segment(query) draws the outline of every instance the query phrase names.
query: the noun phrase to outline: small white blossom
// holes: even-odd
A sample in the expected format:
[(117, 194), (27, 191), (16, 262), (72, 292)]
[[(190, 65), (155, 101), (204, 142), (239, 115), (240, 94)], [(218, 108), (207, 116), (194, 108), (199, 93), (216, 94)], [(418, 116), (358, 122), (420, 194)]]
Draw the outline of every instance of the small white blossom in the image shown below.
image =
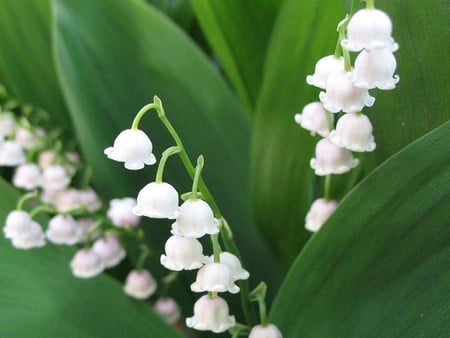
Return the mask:
[(52, 165), (52, 166), (45, 168), (43, 172), (43, 181), (42, 183), (44, 190), (53, 191), (62, 190), (66, 188), (70, 183), (71, 179), (66, 170), (63, 166), (59, 165)]
[(322, 58), (317, 62), (315, 67), (315, 71), (313, 75), (307, 75), (306, 82), (310, 85), (312, 85), (325, 90), (327, 81), (330, 75), (335, 72), (339, 72), (344, 70), (344, 57), (337, 58), (333, 55), (329, 55)]
[(26, 234), (30, 231), (32, 222), (33, 222), (28, 212), (20, 210), (14, 210), (9, 213), (6, 219), (5, 225), (3, 230), (5, 237), (10, 239)]
[(395, 51), (399, 48), (391, 36), (392, 32), (392, 22), (388, 15), (382, 11), (377, 9), (361, 9), (354, 14), (350, 20), (347, 27), (347, 39), (341, 40), (342, 47), (350, 51), (358, 52), (364, 49), (371, 50), (381, 48), (387, 48), (391, 51)]
[(161, 315), (169, 324), (173, 324), (179, 320), (181, 316), (181, 312), (179, 307), (175, 300), (172, 298), (160, 298), (155, 302), (154, 307), (155, 311)]
[(195, 200), (189, 199), (182, 204), (178, 215), (175, 222), (173, 224), (171, 233), (175, 235), (186, 237), (199, 238), (207, 234), (216, 234), (220, 231), (218, 227), (219, 221), (214, 217), (213, 212), (209, 205), (204, 201), (199, 199)]
[(229, 315), (229, 309), (228, 305), (224, 299), (218, 296), (211, 298), (207, 295), (205, 295), (198, 299), (194, 305), (194, 313), (193, 317), (186, 318), (186, 325), (191, 328), (202, 331), (211, 331), (216, 333), (225, 332), (236, 324), (235, 317)]
[[(228, 252), (221, 252), (220, 255), (220, 263), (223, 264), (227, 265), (230, 270), (235, 281), (240, 280), (245, 280), (249, 278), (249, 273), (247, 270), (243, 269), (240, 260), (234, 255)], [(210, 255), (210, 262), (214, 262), (214, 255)]]
[(38, 187), (41, 183), (42, 178), (41, 173), (39, 166), (33, 163), (29, 163), (27, 164), (22, 164), (16, 167), (15, 172), (13, 178), (13, 182), (14, 186), (28, 190), (32, 190)]
[[(304, 106), (301, 114), (295, 114), (295, 121), (303, 128), (310, 131), (313, 137), (317, 132), (320, 136), (325, 137), (329, 135), (329, 129), (326, 117), (326, 112), (321, 102), (313, 102)], [(334, 116), (330, 114), (331, 121), (334, 121)]]
[(175, 219), (177, 216), (179, 211), (178, 202), (178, 193), (171, 184), (163, 182), (160, 183), (154, 182), (148, 184), (139, 191), (137, 198), (137, 204), (133, 209), (134, 214), (140, 216), (146, 216), (152, 218), (162, 218)]
[(80, 236), (79, 238), (79, 242), (82, 243), (86, 242), (89, 239), (97, 239), (100, 237), (101, 233), (100, 229), (93, 230), (94, 225), (95, 226), (96, 222), (94, 219), (90, 218), (79, 218), (81, 219), (77, 219), (78, 225), (81, 230)]
[(315, 175), (320, 176), (324, 176), (330, 174), (341, 174), (347, 172), (358, 165), (358, 159), (353, 158), (352, 154), (349, 150), (339, 147), (333, 143), (327, 138), (321, 140), (317, 143), (315, 151), (316, 157), (310, 160), (310, 165), (315, 171)]
[(235, 279), (230, 269), (226, 264), (220, 263), (208, 263), (200, 268), (197, 273), (196, 281), (190, 285), (193, 292), (202, 292), (206, 291), (211, 292), (223, 292), (238, 293), (240, 289), (238, 286), (234, 284)]
[(46, 236), (48, 240), (56, 244), (63, 244), (72, 245), (78, 242), (81, 234), (81, 230), (78, 224), (72, 216), (68, 215), (55, 215), (49, 222), (48, 228), (46, 232)]
[(153, 147), (151, 142), (147, 135), (141, 130), (136, 130), (128, 129), (121, 132), (115, 139), (113, 147), (107, 147), (104, 151), (108, 158), (120, 162), (124, 162), (125, 168), (132, 170), (138, 170), (143, 168), (144, 164), (151, 165), (155, 163), (156, 159), (152, 151)]
[(253, 327), (248, 337), (249, 338), (282, 338), (282, 334), (276, 326), (272, 324), (268, 324), (267, 326), (258, 325)]
[(21, 146), (15, 142), (9, 141), (4, 142), (0, 143), (0, 166), (9, 166), (13, 167), (25, 163), (26, 159), (25, 155)]
[(42, 129), (38, 128), (35, 129), (34, 133), (29, 130), (25, 128), (20, 127), (16, 129), (14, 141), (18, 144), (24, 149), (32, 149), (40, 147), (42, 144), (42, 142), (38, 135), (45, 135), (45, 133)]
[(127, 295), (134, 298), (139, 299), (145, 299), (151, 296), (155, 291), (157, 287), (157, 284), (155, 280), (152, 276), (149, 271), (144, 269), (142, 270), (132, 270), (128, 275), (124, 286), (124, 290)]
[(337, 202), (333, 200), (326, 201), (323, 197), (314, 201), (309, 210), (306, 216), (305, 221), (305, 228), (312, 232), (317, 232), (325, 222), (338, 206)]
[(107, 212), (107, 216), (115, 226), (122, 227), (127, 225), (131, 227), (135, 227), (140, 221), (140, 217), (134, 214), (132, 210), (136, 205), (136, 199), (129, 197), (119, 199), (115, 199), (111, 200), (109, 204), (109, 208)]
[(8, 136), (12, 135), (15, 129), (16, 123), (14, 118), (12, 114), (10, 113), (0, 113), (0, 135), (7, 136)]
[(79, 208), (83, 205), (81, 203), (79, 191), (75, 189), (65, 189), (63, 190), (54, 190), (54, 194), (48, 202), (54, 205), (57, 210), (62, 213), (71, 210)]
[(15, 248), (22, 249), (28, 249), (41, 247), (45, 245), (45, 237), (43, 231), (41, 227), (38, 223), (33, 221), (28, 231), (28, 232), (12, 238), (12, 244)]
[(376, 147), (374, 140), (372, 124), (367, 116), (363, 114), (346, 114), (337, 121), (336, 130), (332, 131), (329, 138), (333, 143), (340, 147), (357, 152), (372, 152)]
[(378, 88), (384, 90), (394, 89), (400, 79), (398, 75), (394, 75), (397, 65), (396, 59), (392, 52), (385, 48), (382, 49), (364, 50), (358, 55), (355, 61), (355, 67), (353, 73), (354, 84), (356, 87), (369, 89)]
[(110, 268), (120, 263), (125, 257), (126, 253), (119, 240), (115, 235), (109, 234), (105, 238), (101, 238), (95, 241), (93, 245), (93, 249), (102, 259), (103, 263), (106, 268)]
[(44, 150), (39, 153), (38, 162), (39, 166), (43, 169), (44, 169), (53, 165), (55, 163), (53, 163), (57, 156), (53, 150), (47, 149), (48, 150)]
[(347, 113), (352, 113), (361, 111), (364, 106), (372, 107), (375, 101), (374, 97), (370, 96), (367, 89), (356, 87), (353, 82), (353, 76), (351, 72), (342, 71), (331, 74), (327, 82), (326, 91), (323, 91), (318, 95), (325, 109), (331, 112), (336, 113), (340, 111), (343, 111)]
[(166, 255), (161, 255), (160, 261), (163, 266), (170, 270), (177, 271), (198, 269), (205, 263), (208, 261), (208, 257), (203, 255), (203, 248), (200, 242), (194, 238), (187, 238), (179, 236), (172, 236), (165, 242), (165, 251)]
[(96, 192), (91, 188), (85, 188), (87, 189), (79, 190), (79, 196), (80, 204), (88, 210), (88, 211), (93, 212), (100, 210), (102, 203)]
[(79, 278), (90, 278), (95, 276), (99, 274), (103, 271), (104, 267), (101, 257), (97, 254), (94, 250), (85, 248), (77, 251), (75, 255), (71, 261), (70, 266), (72, 270), (73, 275)]

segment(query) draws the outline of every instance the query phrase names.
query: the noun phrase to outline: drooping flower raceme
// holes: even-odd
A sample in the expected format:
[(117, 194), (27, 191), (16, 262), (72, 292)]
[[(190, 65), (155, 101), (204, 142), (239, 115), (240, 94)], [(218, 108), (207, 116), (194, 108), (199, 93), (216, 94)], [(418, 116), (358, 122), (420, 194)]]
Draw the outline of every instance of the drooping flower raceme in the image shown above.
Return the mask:
[(139, 191), (137, 199), (137, 205), (132, 209), (136, 216), (146, 216), (152, 218), (162, 218), (175, 219), (179, 213), (178, 200), (179, 198), (178, 193), (172, 185), (164, 182), (159, 183), (157, 182), (153, 182), (148, 184)]
[(336, 72), (344, 71), (344, 58), (342, 57), (337, 58), (335, 55), (330, 55), (322, 58), (316, 63), (314, 74), (307, 76), (306, 81), (309, 85), (312, 85), (322, 89), (326, 89), (326, 84), (330, 75)]
[(272, 324), (269, 324), (265, 326), (260, 325), (254, 326), (250, 332), (248, 338), (282, 338), (282, 334), (276, 326)]
[(115, 139), (113, 147), (107, 147), (104, 151), (108, 158), (120, 162), (124, 162), (125, 169), (136, 170), (142, 169), (146, 165), (151, 165), (156, 163), (156, 159), (152, 151), (153, 147), (152, 143), (146, 134), (141, 130), (128, 129), (121, 132)]
[(202, 292), (206, 291), (211, 292), (223, 292), (238, 293), (240, 289), (237, 285), (234, 284), (235, 279), (233, 274), (229, 267), (225, 264), (221, 263), (208, 263), (198, 270), (196, 280), (191, 286), (191, 290), (195, 292)]
[(88, 248), (85, 248), (77, 251), (75, 255), (71, 261), (70, 266), (72, 270), (73, 275), (79, 278), (90, 278), (95, 276), (99, 274), (103, 271), (104, 267), (103, 262), (100, 256), (92, 249)]
[(338, 206), (337, 202), (333, 200), (326, 201), (323, 197), (314, 201), (309, 210), (306, 216), (305, 221), (305, 228), (312, 232), (317, 232), (325, 222)]
[(229, 309), (228, 305), (224, 299), (218, 296), (211, 298), (207, 294), (197, 300), (194, 306), (194, 316), (186, 319), (186, 325), (191, 328), (198, 330), (204, 331), (208, 330), (217, 333), (224, 332), (236, 324), (235, 317), (229, 315)]
[(145, 299), (151, 296), (155, 291), (157, 287), (157, 284), (155, 280), (148, 270), (143, 269), (141, 270), (133, 270), (127, 275), (125, 283), (124, 288), (125, 293), (131, 297), (138, 299)]
[(326, 138), (321, 140), (317, 143), (315, 151), (316, 157), (310, 160), (310, 165), (315, 171), (315, 175), (319, 176), (323, 176), (331, 174), (341, 174), (347, 172), (358, 165), (359, 161), (353, 157), (350, 151), (340, 147), (331, 142), (328, 138)]
[(111, 200), (109, 204), (109, 208), (107, 211), (107, 216), (115, 226), (119, 227), (123, 227), (127, 226), (134, 227), (139, 223), (140, 217), (135, 214), (132, 210), (136, 205), (136, 199), (130, 197), (126, 197), (121, 199), (115, 199)]
[(163, 266), (170, 270), (177, 271), (199, 269), (204, 263), (208, 262), (208, 257), (203, 255), (203, 248), (200, 242), (194, 238), (189, 238), (173, 235), (165, 242), (165, 251), (166, 255), (161, 255), (160, 261)]
[(13, 184), (17, 187), (22, 188), (28, 190), (32, 190), (40, 186), (42, 177), (41, 172), (39, 166), (33, 163), (23, 164), (18, 166), (15, 171), (13, 178)]
[[(303, 109), (301, 114), (296, 114), (294, 118), (299, 125), (305, 129), (310, 131), (313, 137), (316, 133), (323, 137), (327, 137), (329, 133), (329, 129), (326, 117), (326, 113), (321, 102), (313, 102), (306, 105)], [(331, 121), (335, 120), (334, 119), (333, 115), (329, 115), (331, 116)]]
[(101, 258), (105, 268), (110, 268), (115, 266), (121, 262), (125, 257), (126, 253), (119, 240), (117, 237), (109, 233), (106, 237), (96, 240), (94, 244), (93, 243), (93, 248), (94, 252), (98, 254)]
[(209, 205), (204, 201), (199, 199), (193, 200), (190, 199), (181, 204), (180, 211), (175, 221), (172, 226), (172, 234), (185, 237), (199, 238), (207, 234), (216, 234), (220, 231), (218, 227), (219, 221), (214, 217), (213, 212)]
[(376, 149), (376, 145), (374, 140), (372, 124), (367, 116), (363, 114), (346, 114), (337, 121), (336, 129), (331, 132), (329, 139), (338, 146), (356, 152), (370, 152)]

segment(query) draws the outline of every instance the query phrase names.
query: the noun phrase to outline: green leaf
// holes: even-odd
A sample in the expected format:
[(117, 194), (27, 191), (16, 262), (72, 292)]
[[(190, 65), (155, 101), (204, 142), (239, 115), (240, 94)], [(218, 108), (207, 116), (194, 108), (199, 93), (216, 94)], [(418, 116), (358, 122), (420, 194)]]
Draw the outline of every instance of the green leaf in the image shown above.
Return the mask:
[(447, 206), (450, 199), (450, 151), (447, 138), (450, 134), (450, 121), (395, 155), (379, 167), (348, 195), (323, 227), (308, 243), (293, 265), (273, 305), (270, 319), (281, 327), (284, 337), (446, 337), (450, 329), (448, 319), (450, 312), (447, 296), (450, 292), (450, 274), (448, 269), (450, 262), (450, 211)]
[[(22, 250), (14, 249), (8, 240), (1, 236), (0, 241), (0, 297), (2, 305), (0, 309), (0, 337), (7, 337), (113, 337), (182, 337), (179, 333), (167, 325), (162, 318), (155, 314), (151, 307), (143, 302), (134, 300), (125, 295), (120, 284), (105, 274), (89, 280), (83, 280), (73, 277), (70, 271), (69, 264), (75, 250), (69, 247), (48, 245), (40, 249)], [(10, 197), (2, 200), (0, 211), (0, 219), (3, 225), (7, 214), (14, 209), (19, 193), (1, 178), (0, 180), (0, 195)]]
[(290, 264), (309, 235), (303, 228), (304, 218), (314, 197), (317, 193), (313, 184), (313, 173), (309, 165), (313, 152), (315, 140), (294, 122), (294, 116), (307, 103), (318, 100), (319, 89), (306, 85), (305, 77), (313, 72), (315, 63), (320, 57), (333, 53), (337, 38), (336, 25), (344, 15), (343, 6), (335, 1), (308, 1), (286, 0), (283, 4), (276, 22), (268, 50), (263, 83), (258, 101), (254, 123), (252, 151), (251, 181), (252, 197), (256, 222), (286, 267)]
[[(138, 1), (90, 2), (71, 0), (54, 1), (55, 25), (55, 49), (59, 75), (81, 145), (88, 162), (94, 169), (94, 182), (106, 197), (136, 196), (138, 191), (147, 183), (154, 180), (156, 168), (148, 168), (139, 172), (126, 171), (121, 164), (107, 159), (102, 150), (111, 144), (120, 131), (130, 127), (134, 115), (143, 105), (152, 101), (154, 93), (163, 100), (167, 116), (179, 132), (189, 154), (194, 158), (203, 153), (205, 160), (203, 175), (224, 215), (229, 221), (249, 269), (257, 280), (266, 276), (263, 270), (258, 271), (259, 260), (264, 260), (273, 272), (269, 277), (271, 286), (277, 286), (280, 276), (279, 270), (250, 219), (248, 200), (248, 179), (249, 123), (241, 107), (207, 59), (177, 27), (158, 12)], [(140, 127), (147, 132), (152, 140), (158, 159), (163, 150), (174, 144), (153, 112), (141, 121)], [(164, 174), (164, 180), (174, 185), (180, 193), (189, 191), (191, 184), (190, 179), (176, 158), (170, 158)], [(169, 235), (169, 226), (157, 226), (150, 227), (153, 237), (167, 239)]]
[(274, 21), (281, 3), (281, 0), (269, 0), (249, 1), (233, 0), (235, 1), (223, 0), (212, 1), (206, 0), (190, 0), (203, 32), (207, 38), (231, 82), (250, 113), (253, 112), (262, 79), (262, 72), (268, 43)]
[(30, 1), (24, 0), (1, 0), (0, 5), (0, 50), (0, 80), (10, 93), (21, 101), (44, 109), (52, 116), (51, 124), (69, 130), (70, 124), (67, 111), (57, 79), (51, 54), (50, 17), (49, 1), (43, 0)]
[(192, 25), (194, 21), (194, 14), (190, 4), (189, 0), (145, 0), (150, 4), (162, 11), (179, 25), (185, 29), (189, 29)]

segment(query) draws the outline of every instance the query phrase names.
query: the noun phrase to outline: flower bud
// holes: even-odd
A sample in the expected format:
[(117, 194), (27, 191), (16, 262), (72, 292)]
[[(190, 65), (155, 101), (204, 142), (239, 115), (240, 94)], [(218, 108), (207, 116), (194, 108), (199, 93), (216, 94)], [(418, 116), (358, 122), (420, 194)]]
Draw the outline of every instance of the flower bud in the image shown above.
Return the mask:
[(129, 296), (138, 299), (145, 299), (151, 296), (155, 291), (157, 287), (157, 283), (152, 276), (147, 270), (132, 270), (127, 276), (124, 288), (125, 293)]
[(73, 275), (79, 278), (90, 278), (95, 276), (101, 273), (104, 268), (101, 257), (92, 249), (85, 249), (78, 250), (75, 255), (71, 261), (70, 266), (72, 270)]
[(115, 266), (121, 262), (125, 257), (126, 253), (121, 244), (119, 240), (116, 236), (110, 234), (103, 238), (99, 239), (94, 242), (93, 247), (94, 252), (98, 254), (101, 258), (105, 268), (110, 268)]
[[(220, 263), (225, 264), (230, 270), (233, 277), (235, 281), (240, 280), (245, 280), (249, 278), (249, 272), (246, 270), (242, 268), (240, 260), (234, 255), (228, 252), (221, 252), (220, 255)], [(214, 262), (214, 255), (213, 255), (211, 256), (210, 257), (210, 262)]]
[(306, 216), (305, 221), (305, 228), (312, 232), (317, 232), (325, 222), (338, 206), (337, 202), (333, 200), (327, 201), (321, 198), (314, 201), (309, 210)]
[(12, 238), (12, 244), (15, 248), (22, 249), (28, 249), (41, 247), (45, 245), (45, 237), (41, 227), (37, 222), (32, 221), (31, 225), (28, 231)]
[(54, 191), (61, 190), (65, 189), (69, 184), (71, 180), (67, 172), (63, 166), (59, 165), (56, 165), (45, 168), (43, 172), (43, 181), (42, 183), (44, 190)]
[(136, 205), (136, 199), (129, 197), (119, 199), (115, 199), (111, 200), (109, 204), (109, 208), (107, 212), (107, 216), (115, 226), (120, 227), (129, 226), (134, 227), (140, 222), (140, 217), (134, 214), (132, 210)]
[(164, 317), (169, 324), (173, 324), (179, 320), (181, 315), (181, 312), (179, 307), (175, 300), (171, 298), (160, 298), (155, 302), (154, 307), (155, 311), (161, 315), (163, 317)]
[(100, 210), (102, 203), (96, 192), (91, 188), (85, 188), (87, 189), (79, 190), (79, 196), (80, 204), (84, 207), (89, 211), (92, 212)]

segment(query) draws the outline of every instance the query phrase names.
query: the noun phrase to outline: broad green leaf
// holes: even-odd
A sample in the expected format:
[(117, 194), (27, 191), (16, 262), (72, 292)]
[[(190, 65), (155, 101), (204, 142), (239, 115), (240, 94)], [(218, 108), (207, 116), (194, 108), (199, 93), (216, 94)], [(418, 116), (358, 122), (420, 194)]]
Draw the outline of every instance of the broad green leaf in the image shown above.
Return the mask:
[[(121, 284), (105, 274), (89, 280), (83, 280), (73, 277), (69, 267), (69, 263), (74, 253), (74, 249), (69, 247), (48, 245), (41, 249), (21, 250), (13, 248), (8, 240), (0, 236), (0, 337), (7, 337), (123, 337), (182, 337), (179, 333), (167, 325), (162, 318), (155, 314), (150, 305), (130, 298), (124, 294)], [(0, 210), (0, 219), (3, 226), (7, 214), (15, 208), (16, 201), (19, 195), (7, 182), (0, 178), (0, 195), (7, 198), (3, 198)]]
[(145, 0), (150, 4), (162, 11), (173, 20), (180, 26), (187, 30), (193, 25), (194, 19), (194, 14), (190, 4), (189, 0)]
[(333, 54), (337, 37), (335, 29), (344, 12), (343, 5), (335, 1), (308, 1), (286, 0), (280, 10), (268, 50), (263, 83), (258, 101), (254, 123), (252, 151), (251, 184), (255, 218), (258, 225), (286, 267), (293, 260), (309, 235), (303, 228), (304, 218), (314, 196), (321, 193), (314, 191), (313, 176), (309, 163), (316, 140), (294, 122), (294, 116), (307, 103), (318, 100), (319, 89), (306, 85), (305, 77), (313, 72), (315, 63), (321, 56)]
[(448, 146), (450, 131), (450, 121), (393, 156), (356, 187), (345, 199), (323, 227), (307, 244), (293, 265), (273, 305), (270, 320), (279, 325), (285, 337), (447, 337), (450, 329), (448, 320), (450, 310), (447, 296), (450, 292), (450, 212), (448, 205), (450, 198), (450, 150)]
[(5, 86), (11, 95), (25, 103), (29, 103), (45, 110), (51, 115), (52, 120), (50, 124), (70, 130), (70, 122), (64, 100), (56, 76), (51, 53), (50, 14), (49, 1), (45, 0), (28, 1), (24, 0), (1, 0), (0, 5), (0, 58), (0, 80)]
[(261, 0), (257, 1), (225, 0), (210, 1), (206, 0), (191, 0), (191, 3), (202, 29), (230, 80), (249, 112), (253, 112), (262, 79), (262, 73), (267, 46), (275, 18), (282, 0)]
[[(143, 105), (152, 101), (155, 94), (163, 100), (168, 117), (179, 132), (193, 161), (201, 152), (205, 158), (204, 177), (224, 214), (231, 224), (237, 241), (250, 271), (254, 272), (255, 283), (265, 276), (265, 271), (257, 271), (262, 259), (273, 272), (269, 277), (271, 285), (276, 286), (279, 280), (278, 269), (251, 220), (248, 203), (248, 177), (249, 123), (241, 107), (207, 59), (177, 27), (157, 11), (139, 1), (83, 2), (72, 0), (54, 0), (55, 26), (55, 51), (59, 75), (81, 145), (88, 162), (94, 169), (94, 182), (107, 197), (136, 196), (139, 189), (149, 182), (154, 180), (155, 168), (148, 168), (139, 172), (126, 171), (122, 164), (106, 159), (102, 152), (105, 147), (111, 145), (116, 135), (122, 130), (130, 127), (134, 115)], [(152, 140), (158, 159), (163, 150), (173, 143), (154, 112), (142, 119), (140, 127), (147, 132)], [(174, 185), (180, 193), (189, 191), (191, 182), (176, 157), (169, 159), (163, 178)], [(151, 233), (154, 238), (168, 239), (170, 226), (152, 221)]]

